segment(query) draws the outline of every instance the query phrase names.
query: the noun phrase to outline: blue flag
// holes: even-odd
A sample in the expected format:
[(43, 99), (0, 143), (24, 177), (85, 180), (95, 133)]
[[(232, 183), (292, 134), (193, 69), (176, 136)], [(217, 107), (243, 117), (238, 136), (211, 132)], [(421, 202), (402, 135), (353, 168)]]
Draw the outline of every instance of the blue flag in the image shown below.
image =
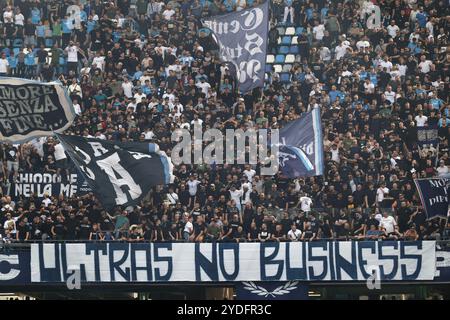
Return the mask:
[(447, 216), (449, 211), (449, 198), (448, 194), (450, 190), (450, 179), (444, 178), (431, 178), (429, 179), (418, 179), (414, 180), (416, 186), (419, 193), (422, 204), (429, 218), (436, 216)]
[(304, 114), (298, 119), (289, 123), (280, 130), (280, 141), (278, 157), (279, 159), (279, 166), (285, 176), (290, 178), (299, 177), (308, 177), (312, 176), (323, 175), (323, 145), (321, 121), (319, 108), (315, 108), (310, 112)]
[(258, 87), (263, 87), (264, 82), (269, 21), (269, 1), (266, 1), (264, 4), (239, 11), (223, 15), (206, 18), (203, 22), (203, 25), (211, 30), (213, 35), (219, 46), (219, 54), (222, 61), (233, 66), (229, 72), (233, 71), (236, 75), (239, 90), (244, 93)]

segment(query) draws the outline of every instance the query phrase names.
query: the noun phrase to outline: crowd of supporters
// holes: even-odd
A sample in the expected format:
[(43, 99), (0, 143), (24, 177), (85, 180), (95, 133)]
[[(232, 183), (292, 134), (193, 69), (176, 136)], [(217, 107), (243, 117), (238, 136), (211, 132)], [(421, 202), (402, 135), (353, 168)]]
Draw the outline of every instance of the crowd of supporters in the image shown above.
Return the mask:
[[(448, 44), (449, 14), (448, 2), (425, 0), (289, 0), (271, 2), (268, 53), (277, 53), (280, 26), (303, 27), (298, 39), (299, 54), (290, 71), (290, 80), (282, 82), (278, 73), (268, 72), (265, 87), (243, 94), (238, 93), (234, 76), (220, 62), (216, 45), (209, 31), (201, 26), (201, 18), (233, 11), (259, 4), (261, 0), (206, 0), (26, 1), (0, 0), (0, 75), (61, 82), (66, 86), (77, 115), (74, 125), (66, 133), (117, 141), (153, 141), (169, 155), (174, 144), (170, 138), (176, 128), (192, 129), (194, 124), (202, 124), (204, 129), (279, 128), (315, 107), (320, 107), (324, 134), (325, 174), (319, 177), (288, 179), (280, 173), (274, 176), (261, 176), (259, 166), (202, 164), (175, 166), (175, 183), (155, 188), (139, 206), (105, 211), (92, 194), (78, 196), (10, 197), (10, 188), (20, 172), (55, 173), (63, 182), (75, 169), (56, 138), (40, 139), (20, 145), (0, 143), (0, 170), (1, 192), (0, 233), (4, 241), (43, 240), (223, 241), (307, 241), (323, 239), (439, 239), (447, 237), (449, 227), (443, 218), (427, 220), (414, 185), (413, 179), (438, 176), (445, 177), (449, 175), (449, 79), (450, 53)], [(439, 146), (417, 147), (417, 127), (438, 127)], [(374, 3), (381, 8), (381, 26), (368, 30), (366, 12)]]

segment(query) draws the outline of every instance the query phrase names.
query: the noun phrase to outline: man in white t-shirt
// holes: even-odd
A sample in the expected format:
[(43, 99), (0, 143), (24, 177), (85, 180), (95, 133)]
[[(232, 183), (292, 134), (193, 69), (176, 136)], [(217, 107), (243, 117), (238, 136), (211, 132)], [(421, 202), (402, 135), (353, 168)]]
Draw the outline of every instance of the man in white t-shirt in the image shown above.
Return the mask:
[(196, 179), (196, 175), (192, 175), (194, 176), (191, 176), (188, 182), (187, 181), (188, 189), (189, 193), (191, 197), (193, 197), (195, 196), (197, 192), (198, 186), (200, 183), (201, 182)]
[(162, 12), (162, 14), (165, 20), (171, 20), (173, 16), (174, 14), (175, 16), (175, 12), (172, 8), (171, 5), (167, 5), (166, 9)]
[(315, 22), (315, 26), (313, 27), (313, 31), (314, 37), (316, 40), (320, 41), (322, 40), (324, 36), (325, 27), (322, 23), (321, 25), (317, 19)]
[(335, 48), (335, 52), (336, 56), (335, 55), (336, 60), (338, 60), (342, 59), (345, 55), (349, 46), (345, 44), (343, 42)]
[(191, 234), (193, 233), (193, 222), (192, 224), (193, 219), (192, 215), (190, 215), (186, 212), (184, 215), (185, 225), (183, 231), (183, 238), (185, 242), (189, 242)]
[(3, 19), (4, 23), (12, 23), (13, 21), (13, 12), (10, 6), (7, 6), (3, 14)]
[(99, 68), (102, 72), (104, 69), (105, 61), (105, 57), (100, 55), (100, 52), (98, 51), (97, 50), (96, 55), (93, 59), (92, 64), (93, 65), (95, 64), (97, 68)]
[(256, 175), (256, 171), (251, 168), (250, 165), (245, 165), (245, 171), (244, 169), (243, 173), (247, 178), (250, 183), (253, 181), (253, 177)]
[(376, 93), (375, 92), (375, 85), (371, 82), (369, 78), (366, 78), (364, 84), (364, 90), (365, 94), (369, 94), (368, 95)]
[(390, 72), (393, 66), (393, 65), (388, 56), (386, 55), (382, 61), (381, 60), (380, 65), (382, 69), (386, 68), (386, 72)]
[(431, 60), (427, 60), (425, 55), (422, 55), (420, 59), (421, 61), (418, 66), (419, 69), (421, 73), (426, 73), (430, 72), (431, 68), (431, 67), (433, 64)]
[(392, 92), (392, 88), (389, 84), (386, 88), (387, 90), (384, 92), (385, 98), (391, 102), (391, 104), (395, 103), (396, 95), (396, 94), (393, 90)]
[(0, 63), (0, 76), (6, 76), (8, 74), (9, 68), (9, 63), (6, 57), (6, 54), (4, 53), (1, 54)]
[(340, 163), (340, 159), (339, 150), (338, 146), (335, 144), (333, 144), (331, 150), (330, 149), (331, 155), (331, 160), (337, 162), (335, 163)]
[(151, 129), (149, 128), (148, 127), (144, 133), (143, 133), (145, 137), (145, 140), (149, 140), (153, 139), (154, 136), (155, 138), (155, 135)]
[(50, 203), (51, 205), (52, 201), (51, 199), (50, 199), (48, 194), (46, 192), (44, 195), (44, 199), (41, 201), (42, 205), (43, 203), (45, 207), (48, 207)]
[(299, 202), (300, 200), (300, 206), (302, 211), (305, 212), (309, 212), (311, 211), (312, 199), (305, 195), (305, 196), (300, 197)]
[(141, 87), (140, 89), (139, 87), (138, 92), (137, 91), (134, 95), (135, 100), (136, 98), (136, 102), (137, 104), (141, 103), (142, 99), (147, 97), (146, 96), (144, 93), (143, 94)]
[(394, 218), (395, 217), (390, 216), (386, 211), (384, 211), (380, 222), (380, 226), (384, 228), (387, 234), (389, 234), (394, 233), (397, 223)]
[(370, 43), (368, 38), (369, 37), (365, 36), (360, 40), (356, 43), (356, 46), (359, 51), (360, 50), (363, 48), (366, 49), (364, 48), (368, 48), (370, 47)]
[(449, 167), (445, 165), (445, 164), (444, 160), (440, 160), (439, 165), (436, 169), (437, 172), (439, 177), (449, 177)]
[(241, 189), (237, 189), (234, 185), (229, 189), (230, 198), (232, 201), (233, 199), (236, 204), (236, 206), (241, 212), (241, 199), (243, 195), (243, 190)]
[(82, 112), (80, 104), (79, 104), (77, 99), (74, 99), (73, 102), (73, 106), (75, 113), (75, 114), (80, 115)]
[(387, 28), (387, 31), (390, 37), (395, 38), (398, 34), (400, 30), (400, 28), (395, 24), (395, 20), (391, 20), (390, 24)]
[(200, 88), (203, 94), (204, 93), (208, 99), (208, 92), (211, 87), (211, 86), (206, 80), (204, 77), (202, 77), (199, 82), (196, 83), (196, 87)]
[(384, 200), (385, 196), (386, 196), (389, 194), (389, 190), (386, 186), (385, 183), (381, 183), (381, 184), (377, 190), (376, 194), (377, 202), (380, 206)]
[(23, 27), (24, 25), (24, 20), (25, 20), (24, 16), (20, 11), (20, 9), (17, 9), (17, 12), (14, 17), (14, 21), (16, 26), (18, 26)]
[(125, 76), (124, 81), (121, 86), (122, 86), (123, 91), (125, 96), (128, 98), (132, 98), (133, 96), (133, 86), (132, 82), (129, 81), (128, 77), (126, 77)]
[(69, 45), (65, 48), (65, 52), (67, 53), (67, 66), (69, 71), (74, 71), (77, 75), (78, 71), (78, 49), (77, 45), (75, 45), (73, 41), (70, 41)]
[(169, 201), (171, 205), (175, 205), (179, 200), (178, 194), (174, 192), (173, 188), (171, 186), (167, 194), (167, 200)]
[(301, 236), (301, 231), (297, 229), (296, 225), (294, 223), (291, 227), (291, 228), (287, 234), (288, 240), (293, 241), (299, 241)]
[(55, 161), (59, 161), (62, 160), (67, 159), (67, 157), (65, 153), (64, 149), (61, 143), (57, 143), (54, 147), (54, 153)]
[(418, 127), (423, 127), (427, 121), (428, 119), (428, 117), (423, 115), (423, 111), (421, 110), (420, 110), (418, 115), (415, 118), (417, 128)]

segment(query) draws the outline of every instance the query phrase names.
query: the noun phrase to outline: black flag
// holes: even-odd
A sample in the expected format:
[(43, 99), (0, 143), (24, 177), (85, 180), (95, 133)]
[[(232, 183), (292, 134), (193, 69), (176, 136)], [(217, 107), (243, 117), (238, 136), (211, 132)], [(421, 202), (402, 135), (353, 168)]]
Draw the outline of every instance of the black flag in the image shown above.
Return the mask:
[(72, 125), (75, 115), (71, 99), (67, 96), (67, 91), (61, 84), (56, 82), (44, 83), (25, 79), (5, 77), (0, 77), (0, 140), (5, 140), (15, 143), (21, 143), (40, 136), (52, 136), (56, 133), (61, 133)]
[(171, 179), (171, 162), (164, 152), (159, 151), (158, 145), (152, 143), (138, 142), (119, 143), (98, 139), (64, 135), (57, 135), (65, 150), (83, 175), (95, 194), (106, 209), (110, 209), (117, 205), (128, 206), (138, 204), (153, 186), (168, 184)]

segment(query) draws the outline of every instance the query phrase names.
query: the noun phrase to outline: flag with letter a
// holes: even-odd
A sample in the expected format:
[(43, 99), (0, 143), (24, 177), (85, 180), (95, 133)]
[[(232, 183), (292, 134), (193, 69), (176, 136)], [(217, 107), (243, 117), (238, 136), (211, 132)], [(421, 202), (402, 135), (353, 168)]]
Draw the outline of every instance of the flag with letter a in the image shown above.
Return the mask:
[(77, 168), (84, 176), (86, 181), (105, 208), (110, 209), (117, 205), (128, 206), (138, 204), (153, 186), (166, 184), (170, 183), (172, 175), (172, 165), (170, 159), (160, 150), (156, 144), (143, 142), (132, 142), (122, 143), (90, 138), (57, 134), (57, 136), (66, 151), (75, 164)]

